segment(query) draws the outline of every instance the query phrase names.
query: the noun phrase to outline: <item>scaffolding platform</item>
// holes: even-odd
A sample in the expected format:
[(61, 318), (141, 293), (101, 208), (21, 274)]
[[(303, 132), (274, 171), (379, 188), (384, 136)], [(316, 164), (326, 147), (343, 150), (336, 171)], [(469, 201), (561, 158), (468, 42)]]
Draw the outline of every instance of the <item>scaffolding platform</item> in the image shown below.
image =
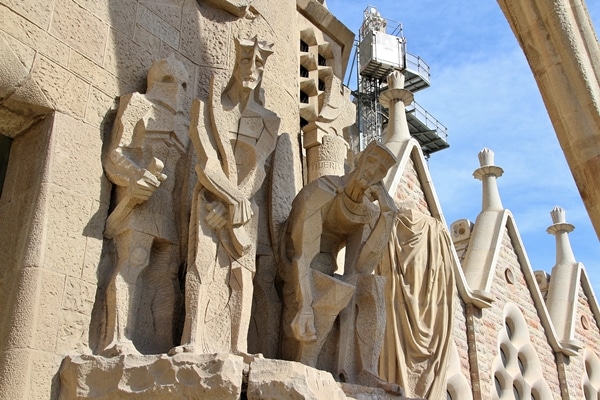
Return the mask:
[(419, 57), (406, 52), (405, 68), (403, 72), (406, 78), (405, 83), (405, 89), (406, 89), (414, 93), (420, 90), (430, 87), (430, 67), (423, 59)]
[(449, 148), (447, 128), (417, 103), (413, 101), (406, 109), (406, 114), (409, 130), (412, 136), (419, 142), (424, 153), (429, 155), (435, 152)]

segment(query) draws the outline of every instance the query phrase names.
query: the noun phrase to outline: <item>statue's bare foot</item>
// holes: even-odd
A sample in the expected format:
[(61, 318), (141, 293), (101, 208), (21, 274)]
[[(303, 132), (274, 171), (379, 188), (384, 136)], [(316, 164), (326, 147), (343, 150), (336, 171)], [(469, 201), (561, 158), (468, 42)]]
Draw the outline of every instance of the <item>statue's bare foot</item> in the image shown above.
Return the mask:
[(397, 384), (388, 382), (381, 380), (379, 384), (379, 387), (383, 389), (388, 393), (394, 395), (400, 396), (404, 396), (404, 391), (402, 387), (401, 387)]
[(188, 345), (183, 345), (177, 346), (169, 350), (168, 355), (171, 356), (182, 353), (196, 353), (194, 345), (186, 344)]
[(361, 384), (373, 387), (377, 387), (383, 389), (388, 393), (397, 396), (404, 396), (404, 391), (402, 387), (397, 384), (386, 381), (382, 379), (375, 374), (369, 371), (363, 370), (360, 375), (359, 380)]
[(109, 357), (115, 357), (123, 355), (141, 355), (141, 354), (130, 340), (123, 340), (117, 341), (112, 343), (105, 348), (101, 353), (102, 356)]
[(249, 364), (255, 360), (256, 359), (264, 358), (263, 354), (261, 353), (254, 354), (250, 354), (246, 352), (238, 351), (233, 351), (233, 354), (243, 357), (244, 363)]

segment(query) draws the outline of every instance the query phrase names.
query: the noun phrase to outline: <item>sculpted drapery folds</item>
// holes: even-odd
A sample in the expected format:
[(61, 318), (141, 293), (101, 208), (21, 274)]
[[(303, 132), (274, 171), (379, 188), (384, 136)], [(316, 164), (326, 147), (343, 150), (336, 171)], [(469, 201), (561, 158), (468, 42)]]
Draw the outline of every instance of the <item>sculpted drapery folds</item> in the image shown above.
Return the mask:
[[(281, 275), (284, 281), (283, 295), (284, 299), (282, 356), (332, 372), (338, 379), (370, 386), (381, 386), (396, 393), (400, 389), (377, 378), (377, 361), (384, 328), (383, 280), (372, 273), (387, 242), (396, 209), (381, 181), (397, 160), (383, 145), (373, 142), (362, 152), (356, 169), (344, 176), (322, 176), (303, 188), (294, 200), (283, 239)], [(345, 246), (346, 253), (343, 276), (333, 277), (337, 267), (337, 254)], [(325, 346), (326, 340), (336, 341), (335, 336), (340, 336), (335, 346)], [(334, 323), (339, 314), (339, 326), (334, 327)], [(335, 329), (337, 334), (329, 335)]]
[(226, 352), (246, 352), (248, 327), (250, 318), (256, 257), (257, 215), (258, 211), (255, 196), (265, 180), (265, 162), (275, 147), (279, 124), (279, 117), (264, 107), (261, 90), (263, 70), (272, 46), (255, 38), (249, 39), (236, 39), (236, 62), (232, 77), (224, 88), (216, 77), (212, 80), (208, 103), (194, 99), (191, 113), (190, 136), (198, 156), (196, 171), (198, 178), (192, 208), (186, 281), (186, 316), (182, 340), (183, 350), (201, 353)]
[[(172, 56), (153, 62), (147, 77), (148, 86), (146, 94), (132, 93), (121, 97), (118, 112), (107, 150), (103, 158), (103, 166), (108, 177), (116, 186), (116, 205), (106, 222), (105, 236), (114, 240), (117, 254), (117, 263), (108, 284), (106, 295), (106, 353), (137, 353), (132, 340), (140, 336), (140, 345), (150, 351), (167, 350), (178, 340), (173, 335), (179, 293), (178, 272), (181, 263), (178, 219), (175, 213), (176, 205), (174, 200), (177, 188), (181, 187), (177, 174), (185, 147), (188, 124), (183, 112), (184, 100), (188, 74), (183, 65)], [(143, 334), (135, 332), (140, 308), (145, 318), (153, 318), (149, 325), (163, 328)], [(152, 295), (160, 298), (160, 305), (150, 304)], [(149, 279), (143, 285), (140, 281), (144, 276)], [(142, 308), (142, 303), (146, 304), (151, 309)]]
[(404, 209), (400, 207), (388, 245), (376, 273), (386, 278), (386, 304), (387, 324), (379, 368), (381, 377), (402, 386), (409, 397), (415, 396), (430, 399), (446, 399), (446, 374), (452, 330), (455, 286), (453, 265), (455, 261), (451, 253), (451, 241), (445, 228), (439, 220), (412, 209)]

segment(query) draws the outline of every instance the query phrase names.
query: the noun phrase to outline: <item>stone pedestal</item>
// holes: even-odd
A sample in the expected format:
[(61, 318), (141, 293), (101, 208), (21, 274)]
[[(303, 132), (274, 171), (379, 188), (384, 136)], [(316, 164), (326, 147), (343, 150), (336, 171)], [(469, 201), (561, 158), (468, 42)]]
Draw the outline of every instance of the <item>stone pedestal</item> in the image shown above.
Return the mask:
[(231, 354), (205, 354), (179, 353), (174, 355), (123, 355), (109, 358), (95, 355), (69, 355), (63, 361), (60, 371), (60, 400), (87, 399), (93, 398), (98, 400), (123, 399), (163, 400), (180, 399), (238, 399), (245, 395), (250, 400), (280, 399), (284, 398), (293, 400), (314, 399), (342, 400), (349, 399), (389, 400), (393, 399), (402, 400), (407, 398), (387, 394), (381, 389), (337, 383), (331, 374), (296, 362), (268, 359), (257, 356), (239, 356)]

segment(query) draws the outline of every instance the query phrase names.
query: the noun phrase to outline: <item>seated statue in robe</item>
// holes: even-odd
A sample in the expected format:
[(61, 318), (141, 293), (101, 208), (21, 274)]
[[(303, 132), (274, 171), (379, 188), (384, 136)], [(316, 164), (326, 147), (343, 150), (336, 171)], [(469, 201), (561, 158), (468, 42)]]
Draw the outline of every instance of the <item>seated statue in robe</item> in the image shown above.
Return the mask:
[[(283, 280), (283, 336), (281, 353), (283, 357), (331, 372), (338, 380), (368, 386), (381, 387), (396, 394), (402, 390), (396, 385), (390, 385), (377, 377), (377, 366), (385, 325), (385, 308), (383, 296), (384, 279), (372, 274), (380, 258), (389, 237), (396, 210), (394, 203), (382, 184), (382, 180), (397, 160), (382, 144), (373, 141), (359, 157), (356, 169), (343, 176), (323, 176), (304, 187), (293, 201), (291, 212), (283, 232), (281, 276)], [(336, 275), (338, 254), (345, 246), (345, 259), (342, 275)]]

